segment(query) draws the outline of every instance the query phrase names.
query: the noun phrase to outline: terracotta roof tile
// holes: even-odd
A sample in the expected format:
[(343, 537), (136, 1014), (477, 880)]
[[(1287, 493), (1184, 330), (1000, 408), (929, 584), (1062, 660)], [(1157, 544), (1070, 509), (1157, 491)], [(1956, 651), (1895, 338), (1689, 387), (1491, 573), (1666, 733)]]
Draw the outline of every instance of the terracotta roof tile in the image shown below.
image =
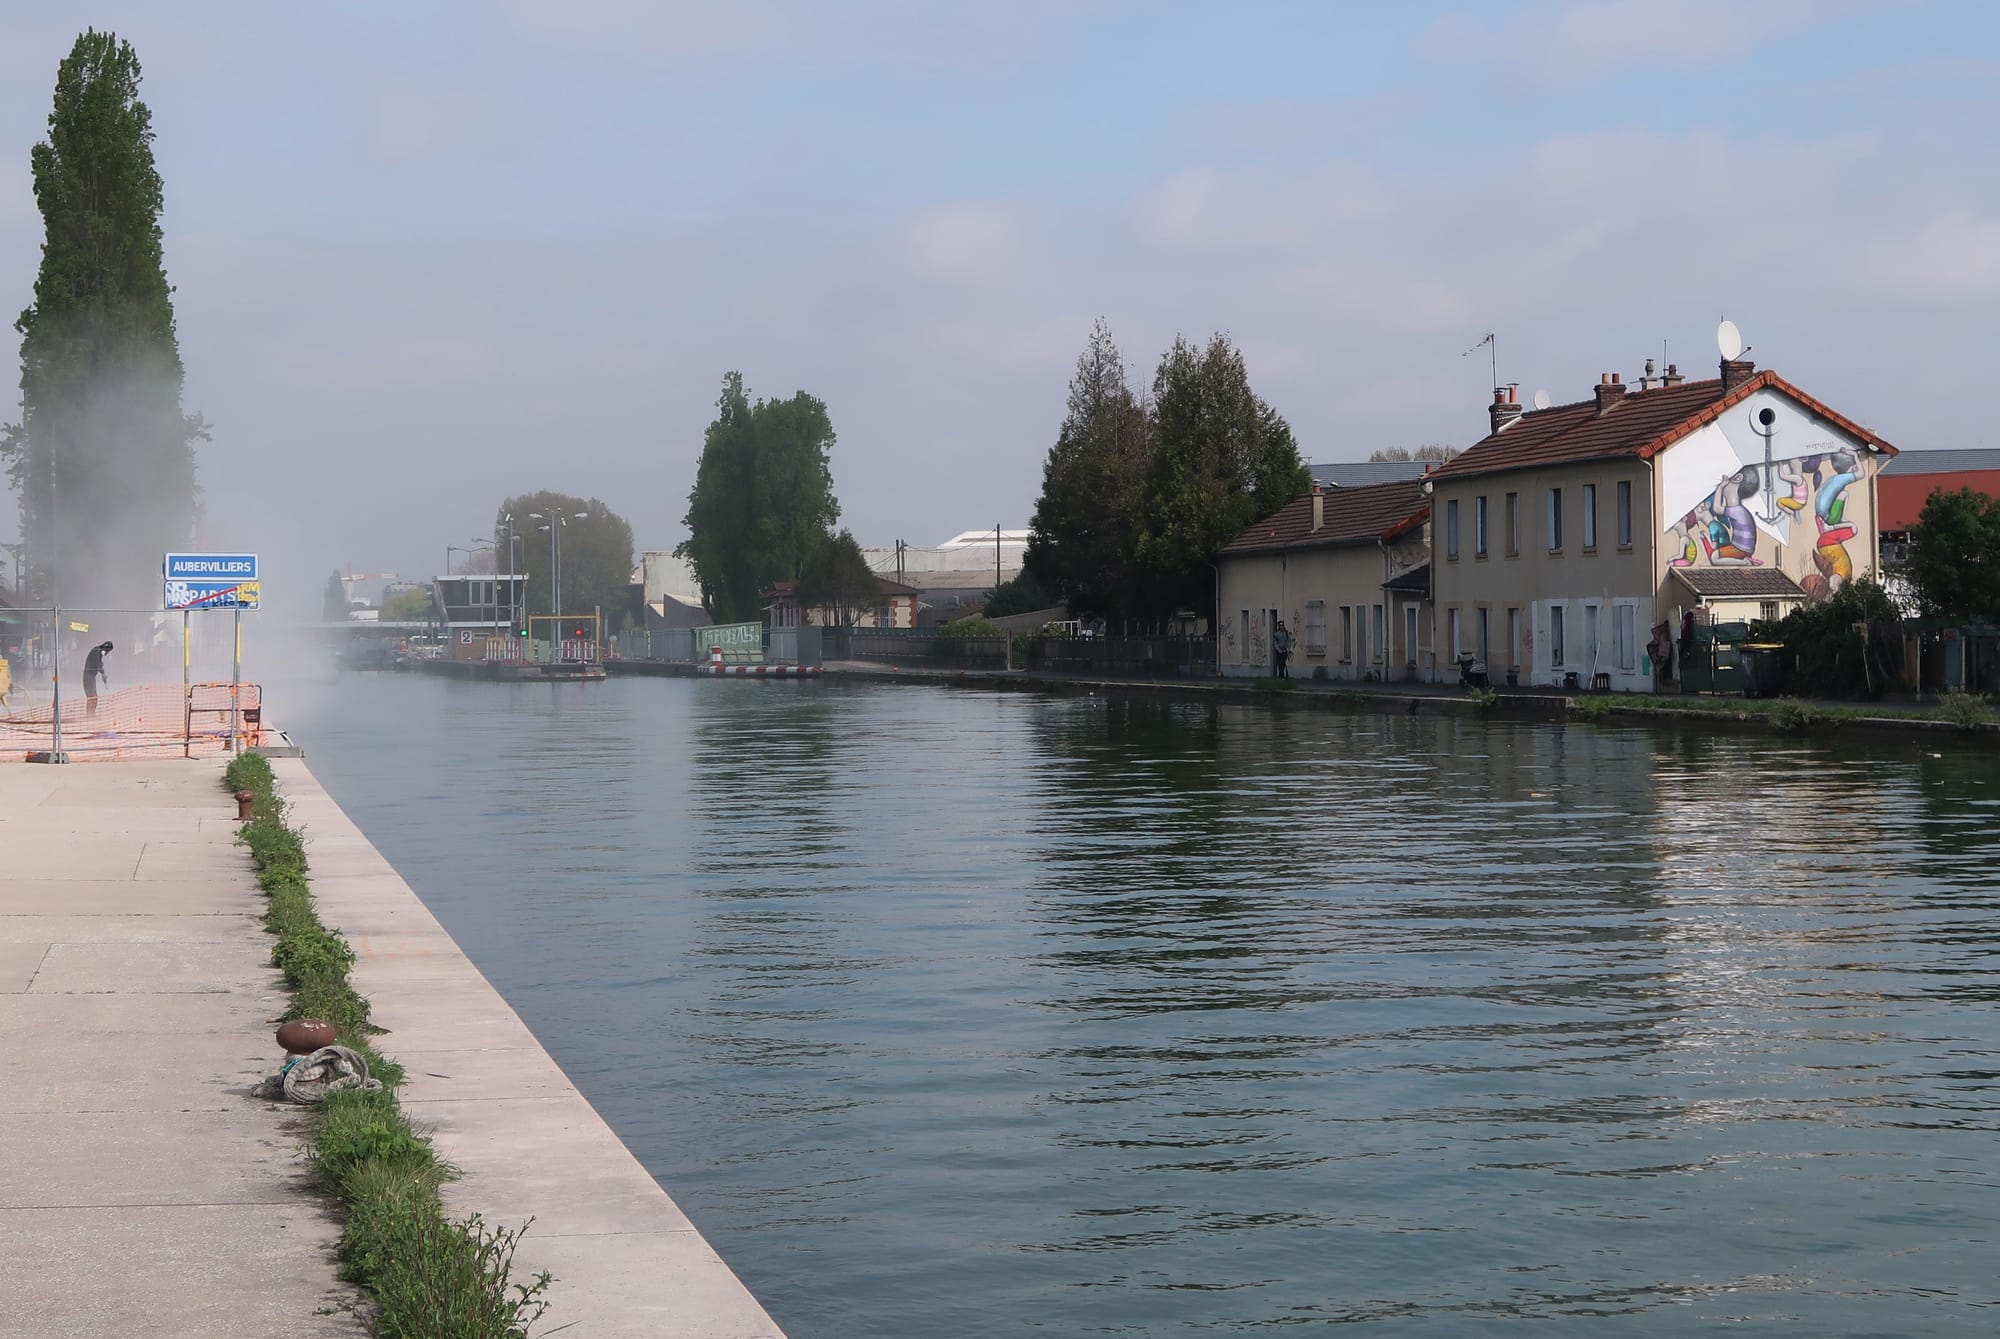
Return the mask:
[(1301, 496), (1270, 516), (1258, 521), (1223, 549), (1223, 553), (1243, 553), (1372, 541), (1392, 536), (1423, 520), (1429, 511), (1421, 479), (1412, 479), (1380, 484), (1327, 490), (1324, 494), (1323, 526), (1315, 533), (1312, 528), (1312, 494)]
[(1674, 569), (1674, 575), (1700, 598), (1777, 598), (1804, 599), (1804, 591), (1790, 576), (1775, 568), (1744, 567)]
[(1430, 473), (1434, 480), (1625, 456), (1648, 459), (1763, 388), (1774, 388), (1842, 430), (1893, 456), (1897, 449), (1768, 370), (1754, 375), (1725, 397), (1719, 378), (1645, 390), (1628, 390), (1621, 403), (1601, 416), (1594, 399), (1530, 412), (1500, 433), (1491, 434)]

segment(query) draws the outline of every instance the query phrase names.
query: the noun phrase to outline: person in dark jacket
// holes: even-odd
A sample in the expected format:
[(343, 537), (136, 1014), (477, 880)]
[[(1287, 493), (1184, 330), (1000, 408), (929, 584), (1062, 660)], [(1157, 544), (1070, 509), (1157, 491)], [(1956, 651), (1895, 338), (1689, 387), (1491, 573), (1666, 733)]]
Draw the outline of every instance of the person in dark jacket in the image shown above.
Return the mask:
[(98, 688), (100, 681), (109, 682), (104, 665), (104, 657), (114, 649), (112, 642), (108, 640), (92, 648), (85, 661), (83, 676), (84, 690), (87, 701), (87, 715), (94, 716), (97, 708)]
[(1276, 678), (1289, 678), (1287, 666), (1294, 644), (1292, 635), (1283, 621), (1279, 620), (1276, 624), (1272, 642)]

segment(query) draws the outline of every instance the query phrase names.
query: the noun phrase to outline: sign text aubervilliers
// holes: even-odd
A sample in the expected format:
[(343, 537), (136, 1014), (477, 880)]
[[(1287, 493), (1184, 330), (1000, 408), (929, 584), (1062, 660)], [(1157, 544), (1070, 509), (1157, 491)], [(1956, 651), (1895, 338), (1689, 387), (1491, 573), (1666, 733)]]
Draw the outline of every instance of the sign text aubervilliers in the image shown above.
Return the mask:
[(163, 607), (168, 610), (219, 609), (257, 609), (260, 604), (261, 585), (258, 558), (255, 554), (167, 553), (163, 560)]

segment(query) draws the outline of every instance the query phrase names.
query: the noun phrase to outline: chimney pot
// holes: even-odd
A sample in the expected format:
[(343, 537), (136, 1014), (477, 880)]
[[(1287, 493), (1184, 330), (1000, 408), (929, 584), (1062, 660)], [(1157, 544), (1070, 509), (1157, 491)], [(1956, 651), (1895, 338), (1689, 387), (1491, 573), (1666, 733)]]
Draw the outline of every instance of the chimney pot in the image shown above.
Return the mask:
[(1662, 386), (1672, 386), (1680, 384), (1684, 379), (1678, 371), (1676, 364), (1670, 362), (1666, 366), (1664, 374), (1660, 378)]
[(1622, 401), (1626, 393), (1626, 388), (1615, 373), (1604, 373), (1595, 392), (1598, 417), (1608, 413)]
[(1497, 434), (1520, 419), (1525, 411), (1517, 402), (1514, 386), (1495, 387), (1493, 403), (1489, 407), (1489, 419), (1492, 433)]
[(1754, 361), (1739, 358), (1734, 360), (1724, 359), (1720, 365), (1720, 370), (1723, 394), (1727, 395), (1757, 375)]
[(1317, 533), (1324, 525), (1324, 491), (1319, 483), (1315, 481), (1312, 492), (1312, 532)]

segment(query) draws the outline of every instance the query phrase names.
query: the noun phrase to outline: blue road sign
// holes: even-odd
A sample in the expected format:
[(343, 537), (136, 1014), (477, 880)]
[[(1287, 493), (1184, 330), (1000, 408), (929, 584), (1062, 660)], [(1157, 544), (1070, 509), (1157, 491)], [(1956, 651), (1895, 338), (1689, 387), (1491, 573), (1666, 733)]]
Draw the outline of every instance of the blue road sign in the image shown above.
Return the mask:
[(239, 554), (169, 554), (164, 555), (163, 569), (164, 583), (163, 603), (166, 610), (212, 609), (257, 609), (260, 603), (260, 575), (257, 555)]

